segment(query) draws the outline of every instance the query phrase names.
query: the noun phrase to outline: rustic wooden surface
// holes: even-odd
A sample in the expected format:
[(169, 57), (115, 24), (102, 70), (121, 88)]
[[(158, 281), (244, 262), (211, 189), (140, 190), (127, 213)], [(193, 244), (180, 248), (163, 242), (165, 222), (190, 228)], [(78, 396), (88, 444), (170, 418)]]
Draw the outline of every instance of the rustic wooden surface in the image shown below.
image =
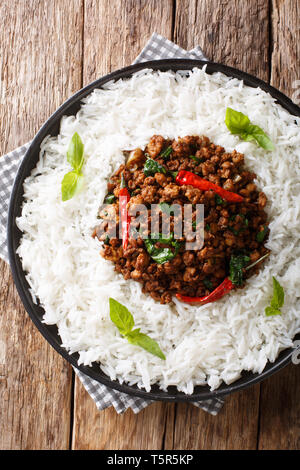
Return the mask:
[[(199, 43), (210, 59), (240, 68), (270, 82), (289, 96), (298, 97), (300, 61), (300, 0), (252, 0), (248, 2), (237, 0), (70, 0), (3, 0), (0, 5), (0, 155), (29, 140), (48, 116), (72, 93), (92, 80), (110, 71), (131, 63), (151, 35), (154, 30), (188, 49)], [(136, 415), (130, 410), (120, 417), (112, 408), (99, 413), (93, 401), (73, 374), (71, 368), (44, 340), (28, 318), (20, 302), (7, 265), (0, 260), (0, 449), (299, 449), (300, 413), (300, 368), (294, 365), (289, 366), (263, 383), (228, 397), (224, 407), (216, 418), (191, 405), (155, 403)]]

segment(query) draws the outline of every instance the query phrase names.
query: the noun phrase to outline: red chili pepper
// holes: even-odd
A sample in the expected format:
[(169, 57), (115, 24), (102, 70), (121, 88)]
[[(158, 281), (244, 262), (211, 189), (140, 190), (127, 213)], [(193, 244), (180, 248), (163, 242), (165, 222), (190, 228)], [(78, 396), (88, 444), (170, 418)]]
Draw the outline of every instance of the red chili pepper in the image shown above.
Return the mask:
[(197, 175), (188, 171), (182, 170), (177, 173), (176, 182), (181, 185), (190, 185), (204, 191), (212, 190), (226, 201), (235, 203), (242, 202), (244, 198), (238, 194), (230, 191), (228, 191), (217, 185), (209, 181), (204, 179)]
[(127, 208), (127, 204), (129, 201), (131, 196), (127, 188), (126, 187), (125, 180), (123, 175), (122, 173), (121, 182), (121, 188), (119, 194), (119, 202), (121, 222), (122, 232), (122, 241), (123, 251), (125, 251), (127, 247), (129, 238), (130, 221), (130, 217), (128, 214)]
[(188, 303), (195, 303), (203, 305), (204, 304), (218, 300), (233, 289), (235, 286), (230, 280), (227, 276), (221, 284), (208, 295), (203, 297), (193, 297), (185, 296), (181, 294), (177, 293), (176, 296), (180, 301)]

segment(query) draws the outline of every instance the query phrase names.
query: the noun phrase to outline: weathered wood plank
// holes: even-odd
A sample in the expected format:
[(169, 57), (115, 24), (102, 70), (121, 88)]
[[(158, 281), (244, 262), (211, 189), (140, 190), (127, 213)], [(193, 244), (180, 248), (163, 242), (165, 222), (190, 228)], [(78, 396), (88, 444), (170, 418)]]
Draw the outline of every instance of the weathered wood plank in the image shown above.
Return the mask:
[[(261, 384), (261, 402), (260, 431), (258, 444), (260, 449), (282, 449), (286, 450), (299, 449), (300, 445), (300, 403), (299, 399), (300, 379), (300, 366), (291, 365)], [(292, 0), (281, 1), (273, 0), (272, 5), (272, 61), (271, 84), (293, 99), (299, 106), (300, 102), (300, 77), (299, 73), (300, 69), (300, 2)]]
[(226, 398), (226, 404), (217, 416), (212, 416), (200, 409), (188, 404), (177, 404), (175, 420), (174, 442), (166, 449), (181, 449), (185, 450), (200, 449), (213, 450), (256, 449), (257, 435), (257, 429), (259, 405), (259, 384), (247, 390), (233, 394)]
[(95, 404), (82, 385), (77, 379), (76, 386), (74, 414), (74, 426), (76, 426), (73, 435), (72, 449), (85, 450), (132, 450), (161, 449), (163, 446), (167, 414), (171, 412), (174, 406), (161, 403), (154, 403), (135, 415), (129, 408), (123, 415), (118, 415), (113, 408), (109, 408), (100, 412), (96, 408)]
[(300, 95), (299, 91), (300, 87), (300, 4), (299, 0), (273, 0), (272, 5), (272, 42), (271, 47), (272, 55), (271, 84), (296, 101), (299, 106), (300, 103)]
[[(41, 1), (11, 0), (0, 4), (1, 27), (0, 32), (1, 93), (0, 108), (0, 155), (31, 139), (45, 119), (70, 95), (81, 86), (82, 32), (82, 0), (63, 0)], [(0, 260), (0, 449), (65, 449), (69, 448), (70, 429), (71, 385), (72, 373), (71, 368), (48, 344), (33, 325), (21, 304), (11, 277), (9, 267)]]
[(160, 33), (171, 40), (172, 33), (173, 0), (160, 1), (154, 0), (126, 0), (122, 2), (115, 0), (100, 0), (96, 2), (92, 0), (85, 0), (84, 56), (84, 80), (85, 84), (109, 72), (131, 64), (154, 32)]
[[(172, 28), (173, 0), (166, 0), (162, 2), (154, 0), (128, 0), (121, 2), (117, 0), (102, 0), (95, 2), (91, 0), (85, 0), (83, 82), (86, 84), (106, 73), (131, 63), (144, 46), (154, 31), (160, 33), (171, 40)], [(154, 404), (137, 415), (128, 410), (124, 415), (120, 416), (112, 409), (99, 412), (91, 399), (85, 391), (80, 381), (76, 378), (75, 391), (74, 426), (73, 430), (72, 449), (160, 449), (163, 445), (166, 417), (171, 413), (174, 406), (160, 403)]]
[(216, 0), (179, 0), (177, 3), (174, 39), (180, 46), (189, 49), (199, 44), (209, 59), (218, 62), (238, 68), (265, 80), (269, 79), (269, 62), (268, 58), (269, 50), (269, 9), (268, 4), (265, 0), (245, 1), (234, 0), (223, 2)]
[(300, 446), (300, 404), (299, 400), (300, 378), (300, 367), (292, 364), (262, 383), (261, 388), (261, 393), (260, 408), (261, 412), (260, 419), (260, 429), (258, 443), (259, 450), (299, 450)]

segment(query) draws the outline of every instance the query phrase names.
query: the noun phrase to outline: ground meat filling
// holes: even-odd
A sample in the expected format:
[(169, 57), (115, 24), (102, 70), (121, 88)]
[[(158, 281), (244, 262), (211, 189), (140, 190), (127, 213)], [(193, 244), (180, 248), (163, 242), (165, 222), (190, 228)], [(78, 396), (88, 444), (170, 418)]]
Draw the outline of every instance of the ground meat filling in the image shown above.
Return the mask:
[[(250, 257), (250, 263), (256, 261), (269, 251), (263, 246), (268, 236), (267, 214), (264, 210), (267, 200), (265, 194), (259, 191), (254, 181), (256, 174), (244, 168), (244, 155), (235, 151), (228, 153), (223, 147), (213, 144), (207, 137), (187, 136), (176, 140), (166, 139), (159, 135), (153, 135), (144, 151), (140, 148), (127, 153), (128, 159), (126, 165), (121, 165), (110, 179), (107, 189), (113, 201), (112, 205), (118, 221), (120, 181), (122, 173), (131, 197), (127, 207), (133, 204), (145, 204), (148, 209), (148, 233), (150, 237), (151, 204), (178, 204), (182, 207), (186, 204), (204, 204), (204, 246), (198, 251), (185, 250), (183, 237), (177, 254), (169, 261), (159, 264), (150, 255), (142, 238), (129, 238), (127, 249), (123, 252), (122, 241), (119, 237), (112, 237), (108, 230), (104, 235), (98, 236), (96, 228), (94, 234), (103, 242), (102, 257), (115, 263), (115, 270), (123, 275), (125, 279), (132, 279), (141, 283), (143, 292), (164, 304), (172, 301), (172, 297), (177, 293), (200, 297), (208, 294), (220, 284), (229, 273), (229, 263), (231, 256), (237, 253), (244, 253)], [(230, 203), (217, 196), (213, 190), (203, 191), (189, 185), (181, 186), (175, 182), (176, 171), (187, 170), (229, 191), (240, 194), (245, 199), (239, 203)], [(150, 175), (145, 174), (145, 161), (149, 157), (165, 169)], [(244, 272), (244, 280), (259, 270), (259, 263), (255, 268)], [(104, 224), (109, 214), (101, 212), (99, 216)], [(174, 222), (171, 215), (171, 229)], [(130, 222), (134, 225), (134, 219)]]

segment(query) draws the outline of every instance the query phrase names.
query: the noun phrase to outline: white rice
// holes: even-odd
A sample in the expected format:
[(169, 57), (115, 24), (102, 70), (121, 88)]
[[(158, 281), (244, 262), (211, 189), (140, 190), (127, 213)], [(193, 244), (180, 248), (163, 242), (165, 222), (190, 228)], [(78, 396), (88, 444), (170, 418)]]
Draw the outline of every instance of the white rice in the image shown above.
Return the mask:
[[(85, 99), (77, 116), (63, 117), (58, 137), (46, 138), (41, 147), (40, 161), (24, 183), (25, 202), (17, 224), (24, 233), (18, 251), (34, 299), (38, 297), (45, 310), (44, 322), (57, 325), (65, 348), (80, 355), (79, 363), (88, 365), (95, 361), (112, 378), (150, 390), (151, 384), (157, 383), (164, 391), (170, 384), (190, 395), (195, 384), (208, 384), (214, 390), (224, 381), (227, 385), (236, 380), (244, 369), (261, 373), (268, 361), (274, 362), (280, 351), (291, 346), (293, 337), (300, 331), (300, 249), (299, 240), (300, 146), (299, 119), (292, 116), (276, 103), (272, 97), (260, 89), (247, 87), (242, 82), (219, 73), (210, 75), (196, 68), (187, 79), (183, 74), (140, 72), (130, 79), (106, 85), (104, 89), (96, 90)], [(122, 149), (144, 147), (153, 133), (172, 138), (187, 135), (205, 135), (228, 151), (235, 149), (244, 153), (246, 166), (257, 174), (257, 183), (268, 197), (267, 211), (270, 221), (270, 236), (267, 246), (273, 252), (258, 275), (248, 280), (245, 288), (228, 295), (218, 302), (199, 307), (188, 306), (175, 300), (175, 306), (161, 305), (141, 292), (141, 285), (134, 281), (125, 281), (123, 277), (115, 273), (113, 264), (99, 256), (100, 243), (91, 237), (92, 228), (97, 224), (97, 210), (106, 192), (107, 179), (123, 161)], [(138, 327), (158, 342), (166, 357), (166, 362), (123, 339), (109, 318), (108, 297), (115, 298), (130, 310)], [(75, 130), (79, 133), (85, 145), (84, 190), (68, 202), (62, 202), (60, 186), (64, 174), (70, 170), (66, 157), (66, 149)], [(252, 143), (243, 142), (229, 132), (224, 122), (226, 106), (242, 111), (268, 133), (275, 145), (274, 152), (267, 152)], [(272, 296), (272, 276), (276, 277), (285, 290), (285, 301), (281, 316), (266, 317), (264, 310)]]

